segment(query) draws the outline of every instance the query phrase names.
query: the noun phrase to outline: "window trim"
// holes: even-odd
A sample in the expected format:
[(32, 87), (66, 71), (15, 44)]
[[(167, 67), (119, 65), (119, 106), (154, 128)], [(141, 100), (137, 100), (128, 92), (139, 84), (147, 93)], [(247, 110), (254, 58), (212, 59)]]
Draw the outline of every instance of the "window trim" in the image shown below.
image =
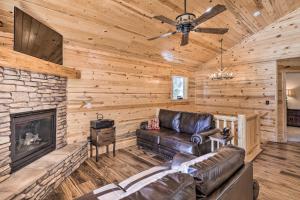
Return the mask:
[[(188, 77), (180, 75), (172, 75), (171, 78), (171, 100), (174, 101), (187, 101), (188, 99), (188, 85), (189, 81)], [(184, 86), (182, 87), (184, 87), (183, 92), (183, 98), (181, 99), (177, 99), (173, 98), (173, 85), (174, 87), (173, 81), (175, 77), (179, 77), (183, 78), (184, 83), (183, 81)]]

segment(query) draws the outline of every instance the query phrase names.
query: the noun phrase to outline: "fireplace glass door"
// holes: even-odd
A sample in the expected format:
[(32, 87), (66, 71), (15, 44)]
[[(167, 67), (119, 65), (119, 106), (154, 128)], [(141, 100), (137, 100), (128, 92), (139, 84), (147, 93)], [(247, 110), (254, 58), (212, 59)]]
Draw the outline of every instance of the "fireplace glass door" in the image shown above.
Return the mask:
[(56, 127), (56, 110), (44, 110), (42, 111), (30, 112), (18, 114), (14, 114), (11, 116), (12, 142), (12, 171), (15, 171), (37, 159), (55, 149)]

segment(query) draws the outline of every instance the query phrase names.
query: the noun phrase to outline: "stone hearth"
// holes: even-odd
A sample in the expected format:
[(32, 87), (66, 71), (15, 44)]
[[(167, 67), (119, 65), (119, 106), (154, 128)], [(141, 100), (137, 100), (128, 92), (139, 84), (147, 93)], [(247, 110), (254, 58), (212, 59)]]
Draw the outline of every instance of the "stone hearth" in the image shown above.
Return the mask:
[(11, 119), (10, 115), (12, 114), (33, 111), (52, 109), (56, 109), (56, 149), (59, 149), (66, 145), (66, 89), (67, 79), (62, 77), (55, 76), (36, 73), (26, 71), (0, 67), (0, 142), (0, 182), (4, 181), (10, 176), (11, 170), (10, 163), (11, 165), (11, 148), (10, 150), (11, 142)]
[(80, 143), (76, 144), (70, 144), (63, 147), (50, 153), (28, 165), (18, 171), (14, 173), (6, 180), (0, 184), (0, 200), (23, 199), (31, 199), (33, 200), (42, 199), (46, 196), (55, 188), (67, 177), (80, 166), (81, 163), (85, 161), (88, 156), (88, 150), (87, 143)]

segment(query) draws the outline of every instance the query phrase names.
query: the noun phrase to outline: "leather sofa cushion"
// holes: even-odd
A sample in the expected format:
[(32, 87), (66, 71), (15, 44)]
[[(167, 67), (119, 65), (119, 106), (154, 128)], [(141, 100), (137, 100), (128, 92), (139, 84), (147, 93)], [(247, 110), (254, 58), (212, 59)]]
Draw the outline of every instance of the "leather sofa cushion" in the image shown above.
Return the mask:
[(159, 136), (162, 129), (158, 130), (150, 130), (138, 129), (136, 132), (137, 137), (141, 139), (146, 140), (150, 143), (157, 144), (158, 146), (159, 142)]
[(194, 169), (191, 174), (194, 178), (196, 182), (197, 193), (201, 193), (202, 195), (207, 196), (210, 194), (228, 179), (240, 168), (244, 165), (245, 152), (244, 149), (232, 146), (227, 146), (222, 148), (213, 156), (203, 161), (189, 167)]
[(180, 124), (180, 132), (182, 132), (190, 134), (200, 133), (214, 128), (213, 115), (212, 115), (208, 113), (193, 113), (183, 112), (185, 113), (181, 113)]
[(180, 112), (168, 110), (160, 109), (159, 115), (160, 127), (167, 128), (174, 130), (177, 132), (179, 132), (180, 131), (179, 126), (181, 113)]
[(148, 185), (124, 198), (121, 199), (124, 200), (154, 200), (152, 199), (159, 200), (169, 200), (178, 199), (176, 200), (185, 199), (196, 199), (196, 194), (195, 183), (193, 179), (190, 175), (181, 173), (174, 173), (166, 176)]
[(169, 148), (177, 152), (181, 152), (195, 155), (199, 155), (198, 149), (198, 145), (197, 144), (190, 141), (191, 136), (189, 134), (183, 133), (168, 133), (166, 132), (160, 136), (160, 143), (159, 141), (160, 146)]
[(162, 146), (162, 148), (167, 148), (176, 152), (181, 152), (195, 155), (199, 155), (199, 152), (197, 143), (190, 142), (191, 138), (192, 137), (188, 134), (184, 133), (178, 133), (175, 131), (170, 129), (162, 128), (159, 130), (146, 130), (138, 129), (136, 133), (138, 138), (138, 139), (147, 140), (148, 142)]

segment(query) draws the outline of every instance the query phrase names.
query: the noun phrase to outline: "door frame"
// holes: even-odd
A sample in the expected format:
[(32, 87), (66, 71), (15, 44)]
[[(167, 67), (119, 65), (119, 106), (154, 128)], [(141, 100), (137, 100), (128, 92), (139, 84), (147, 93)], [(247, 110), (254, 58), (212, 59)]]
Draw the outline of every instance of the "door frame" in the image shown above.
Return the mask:
[[(283, 131), (283, 141), (281, 141), (286, 143), (288, 141), (287, 136), (287, 104), (286, 97), (287, 99), (286, 88), (286, 79), (287, 73), (300, 73), (300, 69), (284, 69), (277, 72), (281, 75), (281, 80), (282, 82), (281, 89), (279, 85), (278, 91), (282, 91), (280, 95), (281, 95), (281, 100), (282, 98), (283, 102), (281, 106), (282, 112), (283, 110), (282, 118), (280, 119), (279, 120), (284, 123), (282, 123), (283, 127), (281, 127)], [(278, 103), (277, 104), (279, 107)], [(279, 117), (279, 112), (278, 115)]]

